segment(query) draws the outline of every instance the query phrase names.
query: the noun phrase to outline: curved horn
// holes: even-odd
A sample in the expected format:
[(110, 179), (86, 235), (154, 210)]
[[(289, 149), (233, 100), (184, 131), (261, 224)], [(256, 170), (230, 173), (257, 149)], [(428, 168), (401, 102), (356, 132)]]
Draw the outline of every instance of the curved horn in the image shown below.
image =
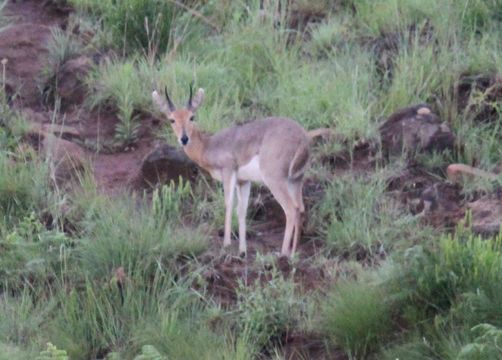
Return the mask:
[(192, 104), (193, 90), (194, 81), (192, 81), (189, 86), (189, 96), (188, 103), (187, 105), (188, 109), (192, 110), (193, 108)]
[(169, 109), (172, 113), (173, 112), (175, 111), (175, 107), (170, 98), (167, 91), (167, 85), (165, 88), (165, 95), (168, 103)]

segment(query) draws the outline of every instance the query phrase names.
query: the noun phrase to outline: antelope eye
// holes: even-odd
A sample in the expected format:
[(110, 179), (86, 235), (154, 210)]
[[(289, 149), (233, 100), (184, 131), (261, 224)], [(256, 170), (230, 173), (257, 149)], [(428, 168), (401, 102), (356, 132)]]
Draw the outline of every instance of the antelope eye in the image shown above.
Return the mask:
[(190, 121), (194, 121), (195, 117), (193, 114), (190, 118)]
[(171, 118), (169, 119), (168, 119), (172, 125), (173, 123), (174, 125), (175, 120)]

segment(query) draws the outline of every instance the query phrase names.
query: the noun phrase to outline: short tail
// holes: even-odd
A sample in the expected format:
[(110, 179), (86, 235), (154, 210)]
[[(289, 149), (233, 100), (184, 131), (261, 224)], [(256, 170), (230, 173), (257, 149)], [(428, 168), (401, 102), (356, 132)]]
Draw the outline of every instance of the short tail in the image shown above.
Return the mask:
[[(300, 179), (303, 175), (309, 159), (309, 144), (308, 142), (299, 146), (295, 153), (290, 165), (288, 172), (288, 178), (291, 180), (296, 180)], [(307, 135), (309, 142), (318, 137), (329, 136), (333, 135), (332, 129), (328, 128), (321, 128), (313, 130), (307, 132)]]
[(332, 136), (333, 134), (333, 130), (329, 128), (320, 128), (318, 129), (312, 130), (307, 132), (307, 135), (310, 141), (318, 137), (328, 136)]
[(297, 149), (290, 164), (288, 172), (288, 178), (291, 180), (296, 180), (300, 179), (303, 175), (309, 159), (309, 150), (308, 143), (302, 143)]

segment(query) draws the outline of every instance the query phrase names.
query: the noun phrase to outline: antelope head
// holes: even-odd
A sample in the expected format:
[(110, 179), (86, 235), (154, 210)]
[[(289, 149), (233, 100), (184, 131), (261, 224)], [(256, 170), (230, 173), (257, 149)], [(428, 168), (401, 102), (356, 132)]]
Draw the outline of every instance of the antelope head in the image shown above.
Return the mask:
[(171, 100), (167, 91), (167, 86), (165, 89), (165, 99), (159, 95), (157, 91), (153, 91), (152, 96), (154, 102), (162, 113), (163, 113), (170, 122), (173, 130), (179, 142), (183, 147), (189, 144), (194, 128), (195, 113), (202, 103), (204, 98), (204, 90), (200, 87), (194, 97), (193, 94), (192, 84), (189, 85), (189, 98), (186, 106), (182, 108), (177, 109)]

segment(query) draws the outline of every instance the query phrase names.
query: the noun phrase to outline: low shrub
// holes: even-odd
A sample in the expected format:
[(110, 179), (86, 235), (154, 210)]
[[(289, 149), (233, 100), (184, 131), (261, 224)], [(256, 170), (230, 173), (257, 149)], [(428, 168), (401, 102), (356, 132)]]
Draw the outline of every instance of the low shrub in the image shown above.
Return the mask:
[(385, 340), (389, 339), (393, 329), (391, 306), (384, 289), (380, 288), (373, 284), (364, 282), (349, 282), (343, 281), (338, 283), (329, 295), (324, 304), (322, 312), (323, 332), (330, 341), (343, 349), (353, 359), (363, 359), (380, 348)]
[(258, 349), (264, 349), (271, 350), (274, 345), (280, 344), (282, 339), (290, 332), (298, 328), (301, 323), (301, 319), (305, 316), (306, 308), (306, 300), (296, 293), (296, 284), (291, 280), (285, 279), (274, 267), (270, 274), (271, 278), (265, 282), (259, 278), (250, 285), (245, 285), (242, 281), (237, 289), (238, 305), (238, 318), (237, 323), (240, 331), (248, 335), (249, 339), (252, 339)]

